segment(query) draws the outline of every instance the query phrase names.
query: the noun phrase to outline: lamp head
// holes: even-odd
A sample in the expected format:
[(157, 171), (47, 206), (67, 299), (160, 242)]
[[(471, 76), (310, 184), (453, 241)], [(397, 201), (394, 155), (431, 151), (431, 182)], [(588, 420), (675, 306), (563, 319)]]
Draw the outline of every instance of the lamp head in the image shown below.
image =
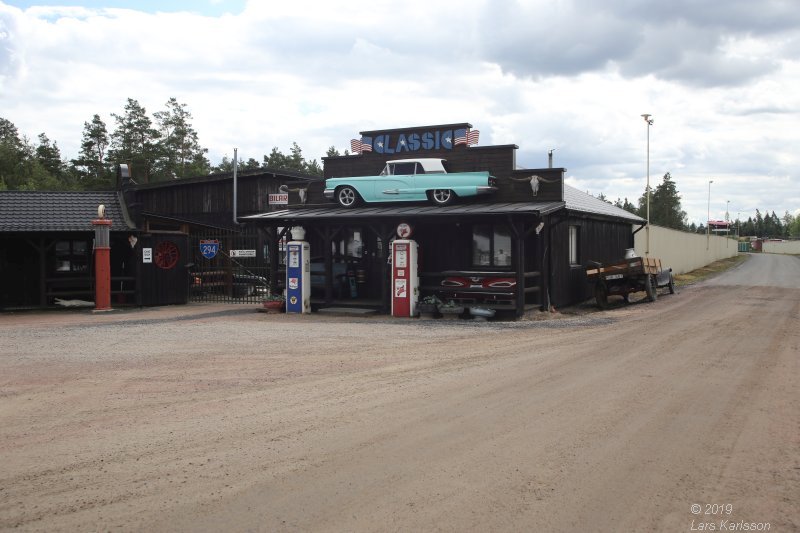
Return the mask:
[(654, 121), (654, 120), (650, 118), (653, 115), (649, 114), (642, 114), (641, 116), (643, 117), (646, 123), (648, 123), (648, 125), (652, 125)]

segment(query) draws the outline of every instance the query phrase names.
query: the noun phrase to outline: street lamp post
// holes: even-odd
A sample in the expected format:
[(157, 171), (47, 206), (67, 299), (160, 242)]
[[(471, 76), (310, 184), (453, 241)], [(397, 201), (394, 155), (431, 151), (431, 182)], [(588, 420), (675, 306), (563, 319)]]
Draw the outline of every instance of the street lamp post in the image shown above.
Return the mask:
[(740, 236), (740, 212), (737, 212), (737, 241), (739, 240)]
[(713, 182), (713, 180), (708, 180), (708, 195), (707, 218), (707, 251), (710, 246), (710, 201), (711, 185)]
[(650, 245), (650, 128), (653, 124), (654, 120), (649, 117), (653, 116), (649, 114), (641, 114), (647, 124), (647, 172), (646, 195), (646, 251), (645, 255), (649, 257)]
[(729, 209), (730, 200), (726, 200), (726, 211), (725, 215), (726, 225), (726, 249), (728, 246), (729, 236), (730, 230)]

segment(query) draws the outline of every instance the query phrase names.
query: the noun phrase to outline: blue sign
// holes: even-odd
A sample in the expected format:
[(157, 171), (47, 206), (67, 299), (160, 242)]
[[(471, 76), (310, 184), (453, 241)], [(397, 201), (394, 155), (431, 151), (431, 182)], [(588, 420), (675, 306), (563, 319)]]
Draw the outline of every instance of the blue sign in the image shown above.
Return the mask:
[(214, 239), (215, 240), (200, 240), (200, 251), (203, 256), (207, 259), (213, 259), (217, 254), (219, 250), (220, 244), (218, 240)]
[(397, 130), (382, 133), (372, 132), (373, 136), (363, 136), (359, 139), (351, 139), (351, 147), (353, 152), (359, 154), (366, 152), (375, 152), (381, 154), (400, 154), (404, 152), (415, 152), (427, 150), (453, 150), (460, 145), (467, 147), (478, 144), (480, 131), (471, 129), (471, 126), (462, 128), (435, 129), (428, 131), (414, 132), (410, 129), (403, 133), (397, 133)]

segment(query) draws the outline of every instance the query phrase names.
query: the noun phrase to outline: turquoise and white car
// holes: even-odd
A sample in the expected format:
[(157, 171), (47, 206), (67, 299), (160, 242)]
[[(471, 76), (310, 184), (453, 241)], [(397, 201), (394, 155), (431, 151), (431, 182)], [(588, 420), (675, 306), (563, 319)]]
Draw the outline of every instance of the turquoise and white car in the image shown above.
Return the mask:
[(326, 179), (325, 197), (339, 203), (342, 207), (351, 208), (361, 203), (426, 201), (442, 206), (450, 204), (458, 197), (467, 197), (491, 193), (497, 190), (497, 180), (486, 171), (447, 173), (444, 166), (445, 160), (434, 158), (423, 158), (388, 161), (380, 175), (374, 176), (332, 178)]

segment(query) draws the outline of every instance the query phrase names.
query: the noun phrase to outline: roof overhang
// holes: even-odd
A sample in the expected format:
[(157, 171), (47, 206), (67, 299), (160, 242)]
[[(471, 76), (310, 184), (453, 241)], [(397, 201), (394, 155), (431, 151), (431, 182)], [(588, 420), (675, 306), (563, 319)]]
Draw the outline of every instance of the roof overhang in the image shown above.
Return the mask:
[(423, 218), (439, 218), (473, 216), (508, 215), (524, 215), (537, 216), (546, 215), (564, 208), (565, 202), (518, 202), (516, 203), (474, 203), (443, 206), (405, 204), (401, 206), (393, 205), (366, 206), (348, 209), (335, 205), (327, 207), (313, 207), (267, 212), (255, 215), (240, 217), (241, 221), (250, 223), (267, 222), (288, 222), (300, 220), (316, 220), (323, 221), (339, 220), (343, 221), (355, 219), (400, 218), (418, 217)]

